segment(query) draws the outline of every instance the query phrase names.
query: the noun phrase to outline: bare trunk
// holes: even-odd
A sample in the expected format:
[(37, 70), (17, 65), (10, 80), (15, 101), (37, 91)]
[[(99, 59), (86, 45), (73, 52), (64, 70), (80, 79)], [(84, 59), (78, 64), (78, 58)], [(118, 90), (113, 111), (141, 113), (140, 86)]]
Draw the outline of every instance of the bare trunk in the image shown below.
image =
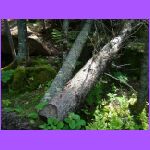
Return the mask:
[(51, 86), (45, 94), (41, 102), (47, 102), (51, 101), (52, 97), (53, 97), (57, 94), (56, 93), (61, 91), (66, 83), (71, 79), (72, 75), (76, 65), (76, 61), (77, 61), (82, 51), (83, 47), (86, 42), (87, 41), (89, 32), (90, 32), (92, 21), (89, 20), (88, 19), (83, 28), (76, 39), (71, 49), (64, 62), (62, 67), (59, 71), (52, 83)]
[(137, 115), (141, 113), (143, 110), (146, 104), (146, 102), (148, 99), (148, 49), (149, 51), (148, 44), (148, 32), (144, 33), (146, 34), (145, 47), (144, 55), (141, 67), (140, 83), (140, 85), (137, 98), (137, 102), (133, 105), (130, 106), (130, 109), (133, 115)]
[(19, 61), (19, 62), (23, 60), (26, 60), (27, 62), (29, 55), (29, 53), (27, 43), (27, 31), (26, 24), (26, 20), (22, 19), (20, 19), (17, 21), (18, 25), (18, 48), (17, 61)]
[(16, 54), (13, 40), (10, 30), (8, 22), (5, 18), (4, 20), (5, 28), (6, 34), (7, 32), (8, 39), (12, 53), (13, 59), (14, 61), (16, 58)]
[(108, 62), (115, 56), (119, 50), (125, 38), (131, 30), (131, 22), (129, 21), (130, 22), (126, 22), (124, 27), (120, 35), (111, 40), (110, 42), (105, 45), (99, 53), (94, 55), (87, 63), (84, 67), (80, 69), (80, 70), (74, 77), (74, 78), (67, 83), (62, 91), (53, 97), (53, 98), (49, 103), (41, 112), (40, 110), (40, 115), (41, 115), (47, 118), (51, 117), (55, 117), (59, 119), (59, 120), (63, 120), (67, 115), (70, 112), (74, 111), (78, 106), (85, 98), (88, 93), (95, 83), (97, 79), (104, 71)]
[(64, 20), (63, 23), (63, 51), (67, 51), (68, 47), (68, 36), (69, 24), (69, 20)]

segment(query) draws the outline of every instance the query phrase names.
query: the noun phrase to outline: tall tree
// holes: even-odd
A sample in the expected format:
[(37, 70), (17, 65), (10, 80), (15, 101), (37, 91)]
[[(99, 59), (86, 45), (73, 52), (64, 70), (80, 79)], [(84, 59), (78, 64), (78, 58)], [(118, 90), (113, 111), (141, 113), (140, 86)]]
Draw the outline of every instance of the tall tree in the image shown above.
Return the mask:
[(149, 55), (148, 50), (149, 50), (148, 45), (148, 25), (147, 28), (144, 32), (145, 44), (145, 46), (144, 55), (141, 66), (140, 82), (140, 84), (138, 92), (137, 100), (135, 104), (134, 105), (130, 105), (130, 109), (133, 115), (139, 115), (143, 110), (145, 108), (146, 102), (148, 99), (148, 53)]
[(26, 60), (27, 61), (29, 57), (29, 52), (27, 44), (27, 33), (26, 20), (24, 19), (20, 19), (17, 21), (18, 29), (18, 48), (17, 61), (19, 62), (23, 60)]
[(68, 36), (69, 24), (69, 20), (65, 19), (63, 22), (63, 50), (66, 51), (67, 51), (68, 47)]
[(12, 52), (13, 61), (14, 60), (16, 59), (16, 54), (13, 40), (10, 29), (7, 19), (4, 19), (5, 31), (8, 37), (9, 44)]

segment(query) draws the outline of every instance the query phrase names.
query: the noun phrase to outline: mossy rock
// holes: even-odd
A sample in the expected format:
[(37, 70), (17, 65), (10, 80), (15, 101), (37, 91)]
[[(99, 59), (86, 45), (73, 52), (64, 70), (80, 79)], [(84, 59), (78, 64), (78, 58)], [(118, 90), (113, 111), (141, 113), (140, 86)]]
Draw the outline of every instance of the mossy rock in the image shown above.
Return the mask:
[(47, 65), (48, 64), (48, 60), (43, 58), (40, 58), (36, 57), (38, 58), (33, 58), (31, 64), (32, 66), (36, 66)]
[(27, 83), (26, 80), (26, 68), (22, 66), (18, 66), (20, 67), (17, 67), (14, 73), (14, 77), (12, 83), (12, 89), (15, 90), (19, 90), (20, 91), (25, 89)]
[(51, 80), (55, 77), (56, 73), (56, 71), (49, 65), (42, 65), (44, 66), (29, 67), (26, 68), (27, 75), (28, 79), (27, 78), (29, 85), (30, 89), (34, 89), (38, 87), (41, 84), (47, 83), (46, 82)]
[(13, 80), (12, 85), (12, 89), (16, 91), (21, 92), (25, 90), (33, 90), (37, 88), (38, 88), (39, 85), (44, 84), (48, 81), (50, 81), (55, 77), (56, 73), (56, 71), (49, 65), (40, 65), (42, 66), (26, 67), (17, 67), (15, 71)]

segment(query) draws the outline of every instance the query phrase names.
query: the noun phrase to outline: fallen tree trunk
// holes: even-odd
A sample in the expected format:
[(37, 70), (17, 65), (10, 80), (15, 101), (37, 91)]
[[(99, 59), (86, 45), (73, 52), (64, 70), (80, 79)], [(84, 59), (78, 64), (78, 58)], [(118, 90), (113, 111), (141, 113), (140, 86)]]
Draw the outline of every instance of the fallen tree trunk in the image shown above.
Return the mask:
[(123, 42), (128, 34), (130, 33), (131, 29), (131, 21), (127, 21), (129, 22), (126, 22), (124, 27), (120, 35), (116, 37), (106, 44), (99, 53), (95, 55), (90, 59), (89, 60), (86, 65), (82, 68), (80, 70), (74, 77), (74, 78), (67, 83), (64, 88), (63, 91), (59, 92), (49, 103), (41, 112), (40, 110), (40, 115), (43, 116), (47, 118), (51, 117), (55, 117), (59, 119), (59, 120), (63, 120), (66, 117), (69, 112), (75, 111), (75, 110), (80, 103), (82, 103), (88, 93), (95, 83), (97, 79), (104, 71), (108, 62), (112, 60), (112, 59), (119, 50), (122, 45)]
[(69, 81), (72, 76), (74, 70), (76, 65), (76, 63), (82, 51), (84, 45), (88, 38), (88, 35), (90, 31), (92, 22), (91, 20), (87, 20), (83, 28), (77, 37), (71, 49), (64, 62), (62, 67), (59, 71), (52, 83), (51, 86), (45, 94), (42, 100), (40, 101), (43, 102), (50, 101), (56, 94), (56, 93), (61, 91), (66, 83)]

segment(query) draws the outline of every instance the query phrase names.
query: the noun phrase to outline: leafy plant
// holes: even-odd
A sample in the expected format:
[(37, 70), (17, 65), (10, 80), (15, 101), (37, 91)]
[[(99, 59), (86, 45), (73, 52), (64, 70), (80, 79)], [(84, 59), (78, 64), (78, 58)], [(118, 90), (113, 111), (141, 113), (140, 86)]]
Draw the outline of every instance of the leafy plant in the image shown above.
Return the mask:
[(38, 116), (37, 112), (33, 112), (29, 113), (28, 117), (31, 119), (37, 119), (38, 117)]
[(76, 129), (80, 129), (86, 125), (86, 122), (80, 118), (80, 116), (76, 114), (72, 113), (70, 113), (67, 118), (64, 119), (64, 121), (60, 121), (55, 118), (49, 118), (47, 119), (47, 123), (45, 123), (39, 126), (39, 128), (46, 130), (53, 130), (68, 129), (74, 130)]
[(39, 103), (39, 104), (35, 106), (36, 110), (39, 111), (43, 109), (48, 103), (49, 102), (41, 102), (43, 103)]
[(7, 107), (10, 106), (11, 102), (10, 99), (4, 99), (6, 100), (2, 100), (2, 105), (3, 107)]
[(64, 121), (67, 125), (65, 125), (71, 129), (81, 129), (84, 125), (85, 127), (86, 123), (85, 120), (81, 119), (79, 115), (72, 113), (70, 113), (68, 117), (69, 118), (65, 118)]
[(65, 124), (61, 121), (56, 120), (58, 119), (52, 118), (48, 118), (47, 121), (47, 123), (45, 123), (39, 126), (39, 128), (46, 130), (55, 130), (58, 129), (56, 130), (63, 129), (64, 125)]
[(57, 43), (62, 42), (63, 38), (62, 37), (62, 32), (58, 30), (54, 29), (53, 29), (51, 33), (52, 39)]
[[(95, 129), (100, 130), (98, 129), (113, 130), (118, 130), (125, 129), (129, 130), (136, 129), (148, 129), (148, 117), (147, 117), (145, 109), (143, 111), (139, 116), (136, 116), (136, 118), (138, 117), (138, 119), (141, 123), (139, 125), (139, 123), (135, 121), (135, 117), (130, 114), (130, 112), (128, 108), (129, 104), (130, 104), (136, 101), (136, 97), (134, 93), (129, 99), (124, 95), (120, 96), (119, 97), (117, 93), (109, 93), (107, 94), (108, 98), (109, 99), (104, 101), (109, 101), (109, 105), (108, 103), (105, 103), (104, 107), (102, 107), (100, 106), (104, 104), (103, 103), (99, 104), (96, 108), (95, 112), (94, 113), (94, 118), (91, 123), (88, 123), (87, 127), (86, 125), (86, 129)], [(118, 91), (116, 88), (116, 92)]]
[(12, 77), (14, 74), (14, 70), (11, 69), (11, 70), (2, 71), (2, 81), (3, 83), (7, 83)]
[(103, 84), (99, 82), (92, 88), (92, 89), (88, 95), (86, 101), (88, 102), (86, 103), (90, 105), (93, 104), (97, 104), (101, 98), (101, 95), (103, 91), (102, 92), (103, 88)]
[(114, 77), (118, 79), (119, 81), (123, 83), (127, 83), (128, 79), (126, 75), (120, 72), (114, 72)]

